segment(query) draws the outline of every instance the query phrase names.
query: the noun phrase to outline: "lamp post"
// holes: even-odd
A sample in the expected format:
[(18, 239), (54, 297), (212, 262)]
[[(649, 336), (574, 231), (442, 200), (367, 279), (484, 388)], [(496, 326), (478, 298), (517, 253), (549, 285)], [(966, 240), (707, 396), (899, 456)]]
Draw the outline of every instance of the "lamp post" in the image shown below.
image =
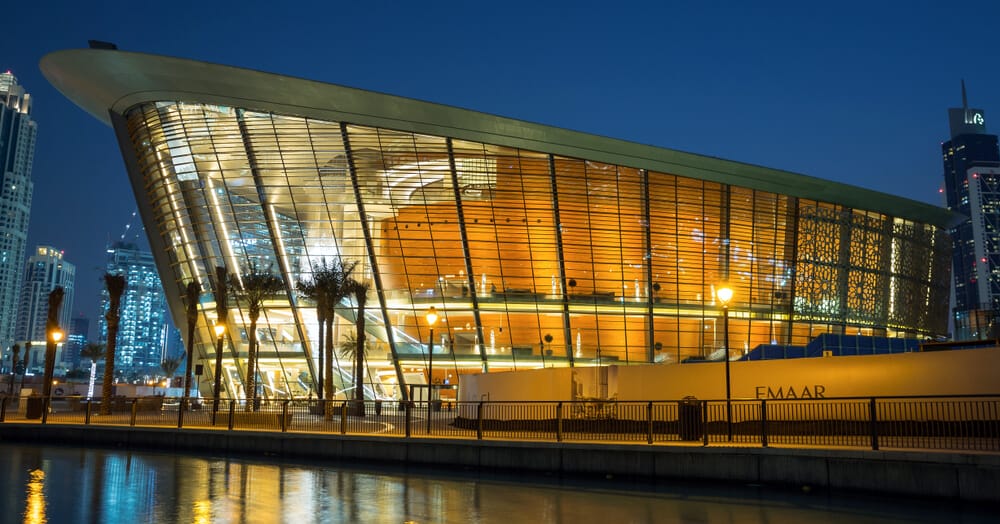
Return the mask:
[(220, 396), (222, 372), (221, 371), (223, 343), (226, 329), (224, 322), (218, 321), (214, 326), (214, 332), (217, 338), (216, 345), (216, 367), (213, 388), (213, 423), (219, 407), (219, 396)]
[(57, 346), (63, 338), (64, 333), (56, 326), (49, 330), (47, 339), (43, 390), (43, 396), (46, 402), (50, 400), (51, 388), (53, 379), (56, 350)]
[(428, 359), (428, 397), (427, 420), (427, 434), (430, 435), (431, 425), (432, 402), (433, 390), (433, 358), (434, 336), (434, 326), (439, 318), (435, 307), (431, 306), (427, 311), (425, 315), (425, 319), (429, 327), (430, 336), (429, 340)]
[(725, 349), (724, 356), (725, 373), (726, 395), (726, 410), (727, 430), (728, 440), (732, 441), (733, 434), (732, 423), (731, 396), (730, 367), (729, 336), (728, 309), (729, 304), (733, 296), (733, 290), (725, 284), (716, 289), (716, 296), (723, 308), (723, 345)]

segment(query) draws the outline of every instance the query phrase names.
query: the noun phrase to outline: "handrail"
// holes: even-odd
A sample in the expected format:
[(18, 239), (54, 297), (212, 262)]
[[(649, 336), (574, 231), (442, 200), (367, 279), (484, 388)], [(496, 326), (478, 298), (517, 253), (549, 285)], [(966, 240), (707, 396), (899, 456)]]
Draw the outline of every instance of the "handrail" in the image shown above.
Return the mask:
[[(351, 400), (264, 399), (249, 409), (244, 400), (220, 399), (215, 411), (213, 399), (157, 397), (115, 398), (110, 415), (100, 415), (98, 398), (53, 399), (45, 403), (40, 396), (19, 398), (0, 395), (0, 426), (11, 423), (66, 424), (137, 427), (166, 427), (181, 430), (293, 432), (339, 435), (374, 435), (404, 438), (461, 438), (479, 440), (530, 440), (560, 443), (578, 441), (657, 445), (686, 442), (705, 446), (734, 444), (767, 447), (807, 447), (828, 446), (870, 449), (925, 449), (1000, 453), (1000, 395), (971, 395), (863, 397), (835, 397), (816, 399), (732, 399), (732, 417), (726, 414), (727, 402), (722, 399), (693, 399), (645, 401), (598, 400), (574, 401), (492, 401), (454, 402)], [(325, 409), (329, 402), (336, 410)]]

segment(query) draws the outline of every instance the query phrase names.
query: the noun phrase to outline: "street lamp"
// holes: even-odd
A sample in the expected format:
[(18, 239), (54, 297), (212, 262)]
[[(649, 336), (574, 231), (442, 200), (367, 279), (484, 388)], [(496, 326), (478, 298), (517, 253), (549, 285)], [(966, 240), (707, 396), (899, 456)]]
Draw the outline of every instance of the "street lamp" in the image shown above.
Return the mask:
[(430, 434), (432, 405), (431, 402), (433, 394), (433, 357), (434, 335), (434, 327), (439, 317), (435, 307), (431, 306), (427, 311), (425, 315), (425, 320), (429, 327), (430, 336), (429, 337), (428, 362), (428, 398), (427, 421), (427, 433)]
[(225, 322), (217, 321), (213, 329), (217, 338), (216, 345), (216, 366), (213, 389), (214, 396), (213, 401), (213, 425), (216, 412), (218, 411), (222, 376), (221, 369), (222, 355), (224, 336), (226, 329)]
[(51, 388), (53, 379), (55, 358), (57, 346), (63, 338), (64, 334), (57, 326), (50, 328), (48, 334), (48, 338), (46, 346), (45, 373), (44, 371), (43, 398), (48, 399), (51, 393)]
[(725, 349), (724, 353), (725, 369), (726, 399), (727, 426), (728, 440), (732, 441), (733, 432), (732, 427), (731, 393), (730, 370), (729, 332), (728, 313), (728, 307), (734, 293), (732, 289), (725, 284), (716, 289), (716, 296), (723, 309), (723, 345)]

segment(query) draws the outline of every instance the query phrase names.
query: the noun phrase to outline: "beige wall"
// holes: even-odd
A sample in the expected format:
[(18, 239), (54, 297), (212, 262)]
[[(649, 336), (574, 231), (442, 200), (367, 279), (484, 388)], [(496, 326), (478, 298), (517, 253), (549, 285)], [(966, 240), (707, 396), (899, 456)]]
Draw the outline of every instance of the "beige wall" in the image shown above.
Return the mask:
[[(886, 355), (810, 358), (729, 363), (733, 399), (886, 396), (1000, 394), (1000, 348)], [(603, 385), (597, 368), (560, 368), (463, 376), (459, 399), (467, 401), (573, 400), (574, 382), (579, 397), (613, 398), (622, 401), (645, 400), (677, 400), (689, 395), (702, 399), (725, 399), (725, 379), (723, 362), (697, 364), (646, 365), (608, 368), (607, 395), (600, 395)]]
[(472, 375), (463, 375), (459, 390), (459, 401), (470, 402), (483, 400), (494, 401), (569, 400), (573, 400), (572, 385), (573, 368), (549, 368), (515, 372), (506, 372)]

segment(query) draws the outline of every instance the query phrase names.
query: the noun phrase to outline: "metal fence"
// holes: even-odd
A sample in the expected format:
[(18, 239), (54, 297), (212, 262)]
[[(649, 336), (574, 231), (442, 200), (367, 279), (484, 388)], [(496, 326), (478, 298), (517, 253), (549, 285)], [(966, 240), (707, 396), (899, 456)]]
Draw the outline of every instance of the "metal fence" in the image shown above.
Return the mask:
[(764, 400), (695, 400), (631, 402), (622, 401), (424, 402), (285, 400), (264, 400), (249, 404), (242, 400), (220, 399), (217, 404), (209, 400), (156, 397), (114, 398), (104, 407), (99, 399), (76, 398), (0, 397), (0, 422), (212, 429), (226, 431), (250, 431), (382, 436), (405, 438), (418, 437), (569, 442), (592, 442), (652, 444), (677, 443), (712, 445), (918, 449), (1000, 452), (1000, 395), (994, 396), (841, 398)]

